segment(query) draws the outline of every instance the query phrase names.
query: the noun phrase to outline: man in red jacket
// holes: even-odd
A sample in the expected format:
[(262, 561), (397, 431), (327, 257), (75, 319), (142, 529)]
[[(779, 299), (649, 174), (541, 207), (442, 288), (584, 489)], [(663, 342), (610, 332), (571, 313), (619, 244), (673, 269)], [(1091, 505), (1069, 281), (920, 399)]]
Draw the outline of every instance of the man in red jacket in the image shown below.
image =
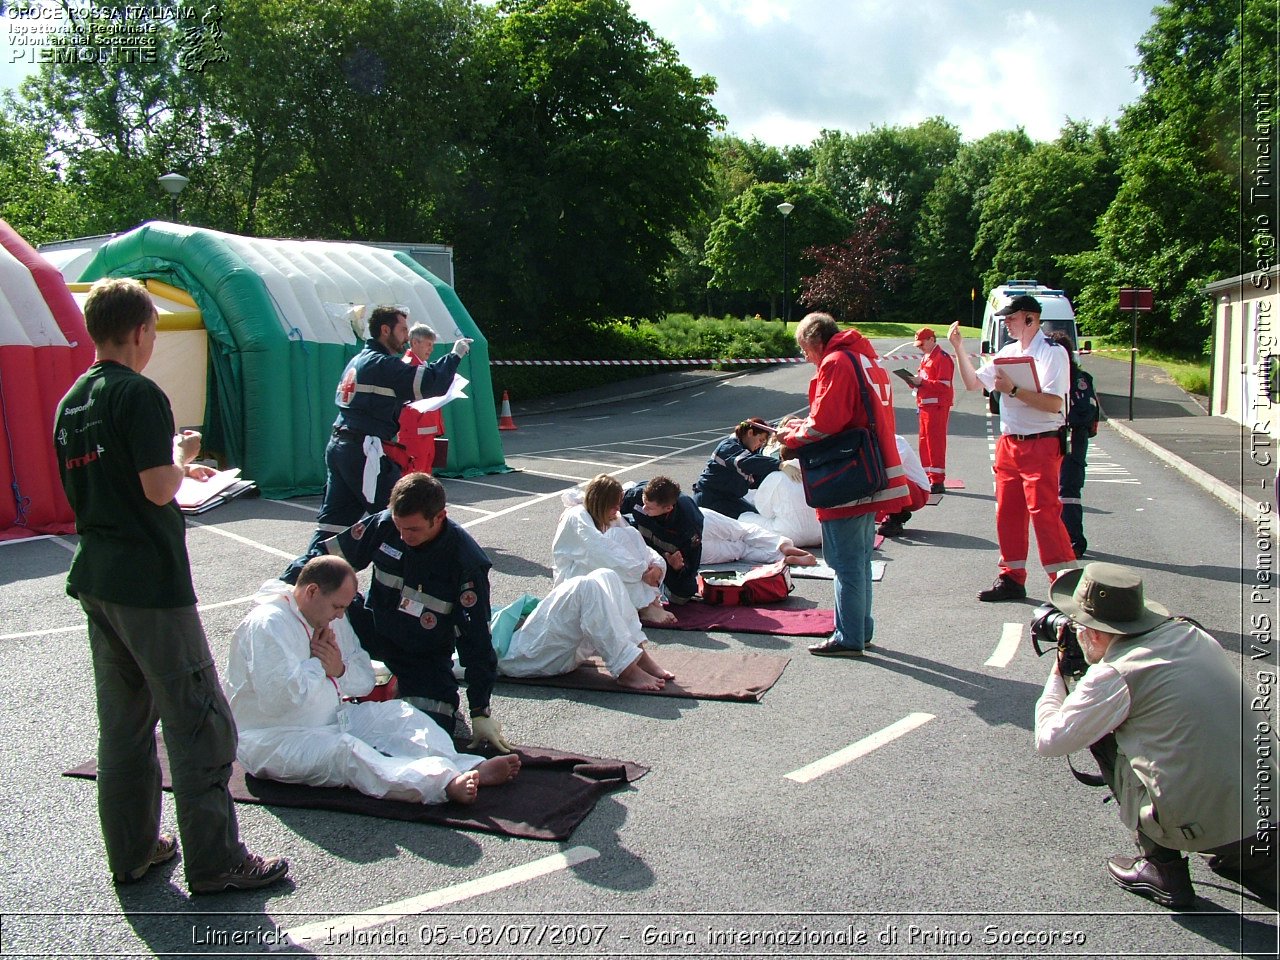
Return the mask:
[[(444, 427), (442, 411), (438, 410), (420, 413), (407, 404), (401, 409), (399, 421), (399, 443), (405, 447), (409, 462), (409, 471), (432, 473), (435, 455), (435, 440), (443, 435)], [(409, 349), (404, 358), (405, 362), (415, 367), (428, 363), (437, 339), (434, 329), (427, 325), (418, 323), (409, 330)]]
[[(880, 365), (872, 344), (855, 329), (840, 331), (834, 319), (826, 313), (809, 313), (798, 325), (795, 339), (806, 360), (818, 369), (809, 386), (809, 417), (780, 427), (777, 436), (789, 451), (853, 428), (868, 427), (871, 416), (889, 482), (886, 488), (858, 501), (816, 510), (823, 532), (823, 558), (835, 571), (835, 631), (829, 639), (808, 649), (817, 656), (862, 657), (873, 636), (871, 556), (874, 544), (876, 512), (895, 512), (906, 507), (910, 498), (907, 480), (895, 443), (896, 429), (890, 378)], [(866, 410), (854, 364), (860, 364), (873, 410)]]
[(914, 389), (919, 418), (919, 453), (921, 462), (930, 481), (932, 493), (944, 493), (947, 427), (954, 396), (953, 388), (954, 360), (938, 346), (935, 332), (926, 326), (915, 334), (915, 343), (924, 355), (916, 376), (909, 381)]

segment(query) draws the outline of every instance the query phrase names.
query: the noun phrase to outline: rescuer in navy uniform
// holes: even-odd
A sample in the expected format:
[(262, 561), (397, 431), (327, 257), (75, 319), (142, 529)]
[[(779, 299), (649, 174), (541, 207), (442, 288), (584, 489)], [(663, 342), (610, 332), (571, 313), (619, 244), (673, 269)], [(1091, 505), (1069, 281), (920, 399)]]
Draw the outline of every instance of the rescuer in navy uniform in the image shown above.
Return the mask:
[(678, 484), (669, 478), (659, 476), (645, 483), (635, 482), (625, 487), (620, 514), (640, 532), (646, 543), (666, 559), (667, 569), (663, 582), (668, 598), (678, 605), (698, 594), (697, 574), (701, 560), (704, 522), (702, 511), (691, 497), (683, 494)]
[(430, 716), (452, 737), (457, 731), (459, 684), (452, 667), (455, 647), (466, 679), (474, 747), (484, 740), (505, 753), (511, 749), (489, 707), (498, 663), (490, 632), (489, 558), (469, 534), (447, 517), (445, 491), (438, 479), (416, 471), (398, 480), (390, 493), (388, 509), (360, 521), (324, 543), (323, 551), (345, 558), (357, 572), (373, 565), (372, 584), (363, 603), (358, 596), (348, 609), (348, 617), (364, 649), (396, 674), (400, 698)]
[(369, 319), (369, 336), (363, 349), (347, 364), (337, 387), (335, 401), (339, 410), (325, 454), (327, 477), (316, 529), (305, 553), (291, 564), (281, 579), (292, 584), (305, 561), (321, 552), (320, 543), (346, 529), (368, 513), (376, 513), (386, 506), (391, 489), (408, 463), (403, 448), (393, 442), (399, 428), (400, 412), (405, 403), (446, 394), (463, 357), (469, 352), (471, 340), (458, 338), (451, 353), (434, 362), (413, 366), (400, 359), (408, 342), (408, 317), (404, 307), (378, 306)]

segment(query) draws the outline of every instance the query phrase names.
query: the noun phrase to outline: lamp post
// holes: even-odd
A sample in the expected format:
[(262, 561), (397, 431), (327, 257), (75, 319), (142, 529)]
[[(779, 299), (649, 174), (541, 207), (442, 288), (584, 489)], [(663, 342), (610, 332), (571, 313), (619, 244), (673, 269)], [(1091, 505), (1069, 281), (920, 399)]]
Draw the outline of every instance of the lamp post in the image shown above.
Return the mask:
[(189, 183), (189, 179), (181, 174), (169, 173), (157, 178), (157, 182), (170, 197), (171, 207), (171, 221), (178, 222), (178, 197)]
[(782, 217), (782, 289), (784, 301), (782, 319), (784, 323), (789, 322), (790, 317), (789, 302), (789, 295), (787, 281), (787, 220), (790, 214), (794, 209), (794, 205), (784, 201), (776, 206)]

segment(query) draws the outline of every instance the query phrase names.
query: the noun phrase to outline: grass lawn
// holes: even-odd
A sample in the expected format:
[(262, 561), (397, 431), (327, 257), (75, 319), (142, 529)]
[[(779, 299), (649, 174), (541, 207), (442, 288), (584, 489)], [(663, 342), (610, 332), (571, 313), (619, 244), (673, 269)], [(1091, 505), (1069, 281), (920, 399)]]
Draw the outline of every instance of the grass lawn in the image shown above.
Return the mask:
[[(1210, 367), (1208, 359), (1190, 360), (1140, 346), (1138, 354), (1138, 364), (1162, 368), (1183, 389), (1192, 394), (1207, 396), (1210, 391)], [(1129, 357), (1130, 344), (1107, 341), (1093, 338), (1095, 350), (1107, 350), (1104, 355), (1127, 361)]]

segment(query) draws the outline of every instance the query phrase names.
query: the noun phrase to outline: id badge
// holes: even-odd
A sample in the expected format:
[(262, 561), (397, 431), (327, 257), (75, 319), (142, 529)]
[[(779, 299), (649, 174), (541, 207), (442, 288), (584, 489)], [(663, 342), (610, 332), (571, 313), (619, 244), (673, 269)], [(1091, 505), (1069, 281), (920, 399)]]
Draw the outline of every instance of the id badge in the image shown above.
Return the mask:
[(398, 607), (400, 611), (416, 618), (420, 617), (424, 610), (424, 605), (420, 602), (412, 600), (407, 597), (402, 597)]

